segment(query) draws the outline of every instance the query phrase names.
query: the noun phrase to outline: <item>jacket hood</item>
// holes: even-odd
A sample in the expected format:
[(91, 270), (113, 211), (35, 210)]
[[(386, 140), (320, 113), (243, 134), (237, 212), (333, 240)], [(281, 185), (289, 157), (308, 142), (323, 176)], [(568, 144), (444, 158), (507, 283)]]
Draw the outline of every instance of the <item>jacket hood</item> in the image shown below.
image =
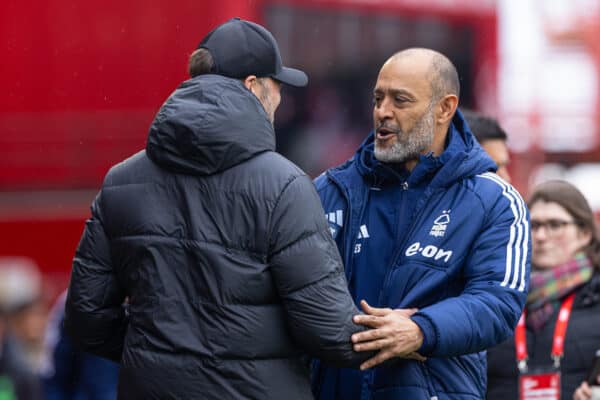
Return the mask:
[(431, 180), (430, 187), (446, 187), (458, 180), (485, 172), (496, 170), (496, 165), (479, 144), (475, 138), (459, 110), (457, 110), (449, 128), (446, 148), (437, 158), (433, 154), (421, 155), (417, 164), (410, 175), (402, 173), (403, 163), (395, 166), (378, 161), (374, 155), (374, 144), (375, 132), (371, 131), (355, 155), (357, 159), (357, 167), (362, 176), (370, 182), (389, 182), (396, 181), (404, 176), (408, 176), (407, 180), (410, 186), (418, 185)]
[(150, 128), (146, 149), (148, 156), (156, 163), (169, 170), (179, 173), (198, 175), (210, 175), (230, 168), (262, 152), (275, 150), (275, 135), (273, 127), (262, 105), (253, 93), (246, 89), (240, 81), (216, 75), (202, 75), (183, 82), (165, 102), (157, 114)]

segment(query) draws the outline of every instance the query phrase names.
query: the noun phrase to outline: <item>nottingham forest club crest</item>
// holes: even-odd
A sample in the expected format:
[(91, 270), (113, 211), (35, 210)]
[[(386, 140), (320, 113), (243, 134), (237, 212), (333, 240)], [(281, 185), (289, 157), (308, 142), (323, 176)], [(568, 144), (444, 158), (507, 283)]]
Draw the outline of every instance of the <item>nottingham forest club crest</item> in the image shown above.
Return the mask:
[(430, 236), (439, 237), (443, 237), (446, 232), (447, 226), (450, 222), (450, 214), (451, 210), (443, 210), (441, 215), (436, 218), (432, 227), (429, 233)]

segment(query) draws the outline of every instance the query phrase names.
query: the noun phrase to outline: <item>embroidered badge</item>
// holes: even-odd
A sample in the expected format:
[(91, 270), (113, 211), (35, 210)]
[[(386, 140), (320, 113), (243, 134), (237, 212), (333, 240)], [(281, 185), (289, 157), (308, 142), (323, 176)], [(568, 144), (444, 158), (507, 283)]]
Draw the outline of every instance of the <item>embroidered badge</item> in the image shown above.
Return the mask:
[(450, 221), (450, 214), (449, 216), (451, 210), (443, 210), (441, 215), (437, 217), (429, 233), (430, 236), (439, 237), (443, 237), (445, 234), (448, 225)]

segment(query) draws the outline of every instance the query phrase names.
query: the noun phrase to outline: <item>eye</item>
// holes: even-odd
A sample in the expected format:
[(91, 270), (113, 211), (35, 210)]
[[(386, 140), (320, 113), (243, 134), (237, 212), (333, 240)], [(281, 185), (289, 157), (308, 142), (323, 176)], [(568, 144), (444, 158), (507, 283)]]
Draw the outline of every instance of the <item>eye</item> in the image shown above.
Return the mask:
[(558, 220), (549, 220), (548, 222), (547, 220), (548, 227), (553, 230), (557, 230), (561, 228), (565, 225), (567, 224), (567, 222)]

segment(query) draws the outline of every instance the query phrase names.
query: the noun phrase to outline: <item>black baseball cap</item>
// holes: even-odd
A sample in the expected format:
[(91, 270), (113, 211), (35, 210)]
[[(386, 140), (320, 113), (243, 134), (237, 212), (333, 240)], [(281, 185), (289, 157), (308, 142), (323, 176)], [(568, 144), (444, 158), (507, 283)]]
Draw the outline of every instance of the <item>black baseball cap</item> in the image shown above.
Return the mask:
[(232, 78), (241, 79), (254, 74), (258, 77), (270, 77), (283, 83), (298, 87), (306, 86), (309, 78), (303, 71), (282, 66), (281, 55), (276, 40), (268, 30), (258, 24), (238, 18), (233, 18), (217, 27), (204, 37), (198, 48), (205, 48), (212, 56), (215, 64), (211, 72)]

